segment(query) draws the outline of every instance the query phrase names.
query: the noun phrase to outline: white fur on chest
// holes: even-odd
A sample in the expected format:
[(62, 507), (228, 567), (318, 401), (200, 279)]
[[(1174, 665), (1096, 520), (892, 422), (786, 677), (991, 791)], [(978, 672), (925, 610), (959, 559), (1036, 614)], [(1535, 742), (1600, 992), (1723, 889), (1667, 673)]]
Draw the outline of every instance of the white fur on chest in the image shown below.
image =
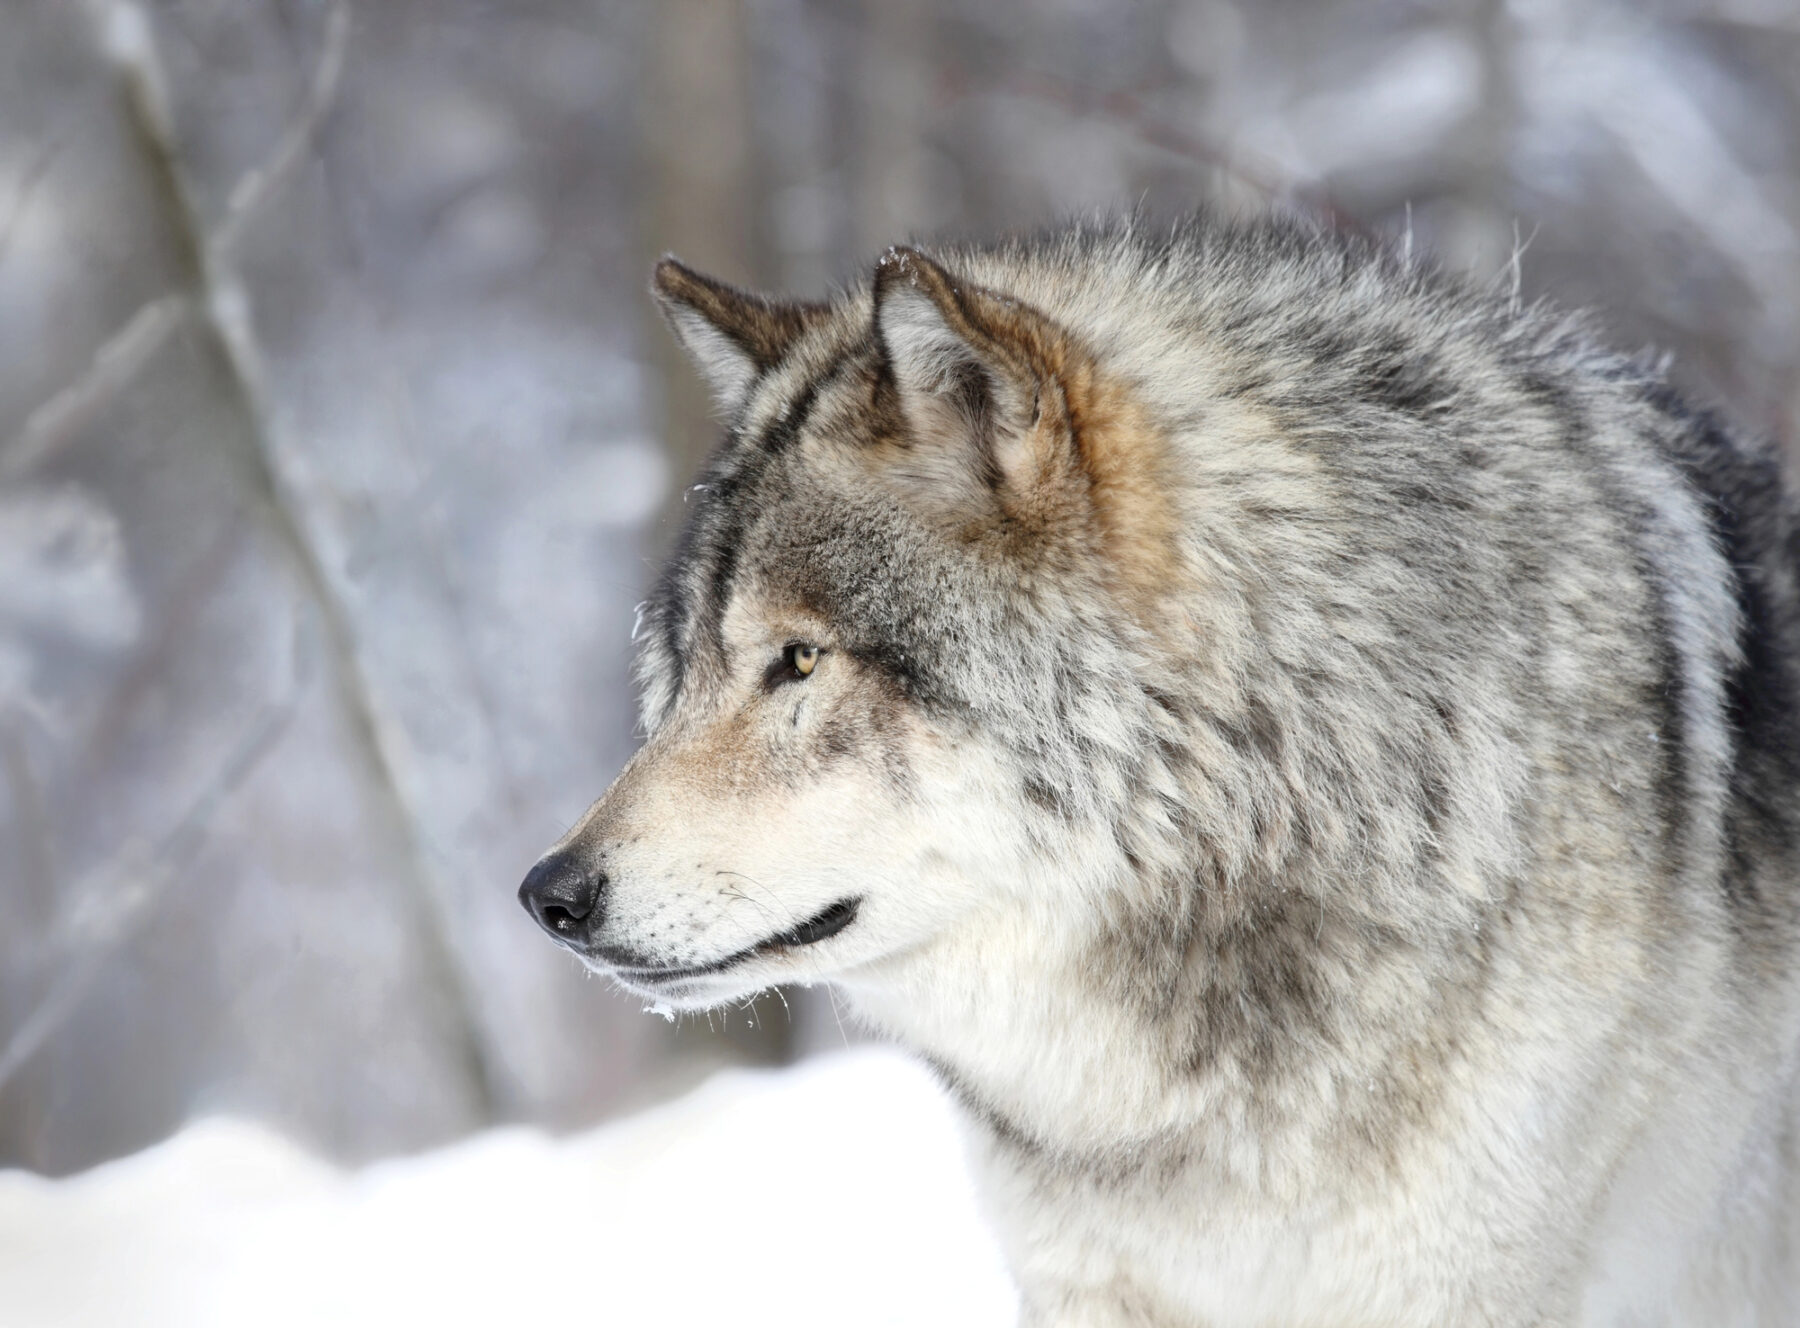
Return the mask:
[(1003, 930), (1012, 962), (996, 962), (996, 931), (980, 927), (985, 963), (933, 953), (930, 984), (890, 971), (880, 983), (849, 984), (858, 1010), (937, 1062), (969, 1101), (972, 1149), (998, 1232), (1029, 1301), (1093, 1294), (1095, 1306), (1076, 1313), (1059, 1304), (1027, 1325), (1152, 1322), (1226, 1328), (1533, 1322), (1531, 1304), (1544, 1305), (1550, 1322), (1572, 1322), (1588, 1253), (1560, 1236), (1581, 1225), (1565, 1196), (1587, 1191), (1601, 1155), (1559, 1155), (1557, 1142), (1594, 1137), (1584, 1122), (1593, 1099), (1581, 1066), (1600, 1062), (1578, 1050), (1583, 1037), (1604, 1037), (1605, 1019), (1560, 1000), (1550, 983), (1519, 991), (1513, 1039), (1472, 1046), (1427, 1120), (1411, 1119), (1403, 1138), (1347, 1138), (1342, 1120), (1359, 1092), (1379, 1090), (1350, 1057), (1306, 1063), (1314, 1079), (1289, 1080), (1285, 1115), (1253, 1100), (1243, 1073), (1221, 1064), (1170, 1076), (1142, 1022), (1122, 1007), (1087, 998), (1081, 983), (1054, 968), (1071, 953), (1013, 926)]
[(1096, 1305), (1105, 1303), (1115, 1285), (1125, 1298), (1144, 1294), (1166, 1322), (1202, 1324), (1210, 1328), (1326, 1328), (1434, 1326), (1457, 1321), (1461, 1310), (1454, 1248), (1420, 1249), (1415, 1217), (1377, 1209), (1308, 1213), (1210, 1191), (1192, 1175), (1166, 1183), (1097, 1185), (1070, 1178), (1059, 1184), (1012, 1168), (1003, 1158), (984, 1158), (985, 1192), (1020, 1282), (1050, 1299), (1094, 1288)]

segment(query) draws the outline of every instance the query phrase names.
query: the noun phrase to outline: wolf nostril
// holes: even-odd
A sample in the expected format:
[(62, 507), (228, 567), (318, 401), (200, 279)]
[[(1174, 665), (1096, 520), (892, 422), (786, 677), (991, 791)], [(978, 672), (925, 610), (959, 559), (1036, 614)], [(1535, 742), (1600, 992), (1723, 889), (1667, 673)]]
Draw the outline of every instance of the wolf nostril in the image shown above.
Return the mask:
[(599, 921), (601, 898), (606, 881), (605, 873), (586, 866), (567, 853), (556, 853), (547, 856), (534, 865), (519, 889), (520, 902), (544, 930), (560, 938), (572, 938)]
[(544, 925), (557, 932), (564, 933), (572, 930), (583, 914), (578, 915), (569, 910), (557, 905), (547, 905), (541, 910), (540, 919)]

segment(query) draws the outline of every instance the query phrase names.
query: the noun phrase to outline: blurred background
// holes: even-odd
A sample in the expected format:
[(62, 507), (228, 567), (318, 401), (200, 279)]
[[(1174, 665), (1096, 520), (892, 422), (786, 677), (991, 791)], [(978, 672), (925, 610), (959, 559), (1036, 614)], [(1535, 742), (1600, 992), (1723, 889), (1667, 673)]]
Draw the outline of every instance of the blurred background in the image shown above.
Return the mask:
[(730, 279), (817, 297), (904, 237), (983, 235), (1098, 209), (1301, 208), (1532, 297), (1599, 307), (1617, 343), (1669, 351), (1675, 378), (1793, 450), (1800, 444), (1800, 5), (1794, 0), (1238, 0), (359, 0), (6, 0), (0, 20), (0, 1164), (62, 1174), (153, 1143), (198, 1114), (247, 1114), (345, 1161), (416, 1149), (504, 1120), (574, 1127), (665, 1096), (722, 1063), (779, 1063), (850, 1039), (823, 993), (787, 994), (708, 1021), (651, 1019), (538, 936), (512, 895), (527, 866), (603, 789), (633, 748), (632, 619), (714, 426), (643, 291), (650, 263), (665, 250)]

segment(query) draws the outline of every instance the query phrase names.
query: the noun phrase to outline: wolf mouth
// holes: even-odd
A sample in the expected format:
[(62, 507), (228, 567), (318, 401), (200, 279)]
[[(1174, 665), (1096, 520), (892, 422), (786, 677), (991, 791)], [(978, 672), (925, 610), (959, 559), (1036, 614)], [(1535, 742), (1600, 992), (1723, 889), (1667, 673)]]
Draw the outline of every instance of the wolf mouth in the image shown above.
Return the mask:
[(724, 957), (704, 964), (674, 967), (613, 963), (611, 967), (616, 976), (631, 982), (659, 984), (718, 974), (750, 959), (782, 950), (799, 948), (816, 944), (846, 929), (856, 920), (862, 901), (860, 897), (838, 901), (791, 928)]

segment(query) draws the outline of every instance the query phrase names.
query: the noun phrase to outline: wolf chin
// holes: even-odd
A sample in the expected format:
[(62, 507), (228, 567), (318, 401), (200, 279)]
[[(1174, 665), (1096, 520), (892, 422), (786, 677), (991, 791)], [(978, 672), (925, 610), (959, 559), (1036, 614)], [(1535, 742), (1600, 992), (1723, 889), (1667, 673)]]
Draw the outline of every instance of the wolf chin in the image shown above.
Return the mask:
[(864, 1018), (921, 1053), (965, 1107), (982, 1186), (1033, 1326), (1056, 1325), (1759, 1325), (1800, 1323), (1800, 508), (1772, 453), (1680, 401), (1654, 367), (1606, 351), (1575, 316), (1497, 298), (1302, 222), (1200, 220), (1155, 233), (1129, 221), (979, 247), (889, 250), (865, 280), (820, 304), (755, 297), (665, 259), (653, 290), (729, 423), (641, 626), (643, 749), (521, 888), (523, 902), (557, 942), (659, 1006), (698, 1010), (794, 980), (838, 983)]

